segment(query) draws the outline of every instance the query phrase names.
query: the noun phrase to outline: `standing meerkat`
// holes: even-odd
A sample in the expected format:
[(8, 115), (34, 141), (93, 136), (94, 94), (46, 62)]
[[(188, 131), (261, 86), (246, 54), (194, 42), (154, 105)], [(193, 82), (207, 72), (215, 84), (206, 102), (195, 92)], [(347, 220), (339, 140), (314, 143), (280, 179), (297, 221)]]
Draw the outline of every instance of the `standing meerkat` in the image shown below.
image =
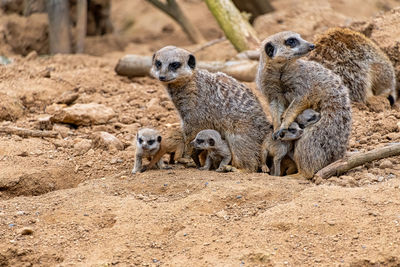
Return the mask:
[[(134, 168), (132, 170), (132, 174), (136, 174), (137, 172), (142, 170), (142, 161), (143, 157), (150, 159), (160, 150), (160, 146), (162, 139), (161, 135), (157, 130), (150, 128), (143, 128), (138, 131), (136, 138), (136, 148)], [(157, 167), (161, 168), (165, 165), (161, 159), (157, 163)]]
[(308, 55), (308, 59), (318, 62), (341, 77), (344, 83), (349, 89), (349, 96), (352, 101), (366, 103), (369, 97), (376, 95), (382, 95), (388, 98), (392, 106), (397, 99), (398, 95), (396, 87), (396, 80), (394, 68), (391, 62), (385, 53), (371, 40), (362, 34), (346, 28), (332, 28), (317, 37), (315, 44), (315, 49)]
[(166, 154), (170, 154), (169, 164), (173, 164), (183, 156), (184, 149), (185, 143), (184, 144), (183, 134), (181, 130), (172, 129), (166, 134), (164, 138), (161, 139), (160, 146), (158, 150), (154, 155), (148, 165), (143, 167), (140, 171), (143, 172), (154, 167), (157, 163), (158, 166), (161, 159), (162, 162), (162, 157)]
[(204, 170), (210, 170), (212, 167), (216, 169), (217, 172), (221, 172), (225, 171), (226, 166), (230, 163), (232, 158), (230, 150), (226, 141), (222, 139), (220, 133), (214, 130), (208, 129), (200, 131), (197, 135), (195, 139), (191, 142), (194, 147), (199, 150), (207, 150), (207, 157), (204, 166), (199, 169)]
[(264, 40), (261, 47), (259, 66), (256, 80), (258, 87), (266, 97), (269, 104), (275, 132), (273, 137), (278, 139), (281, 132), (285, 131), (298, 115), (306, 109), (310, 108), (320, 113), (321, 118), (318, 122), (306, 128), (299, 140), (295, 141), (294, 158), (300, 175), (310, 179), (319, 170), (336, 160), (344, 156), (348, 141), (351, 128), (351, 111), (348, 90), (343, 83), (340, 77), (318, 63), (298, 59), (314, 49), (314, 45), (302, 39), (299, 34), (292, 32), (282, 32), (271, 36)]
[[(287, 131), (282, 131), (280, 134), (280, 140), (274, 140), (272, 135), (272, 129), (270, 134), (268, 134), (262, 145), (261, 159), (262, 165), (262, 172), (268, 173), (269, 169), (266, 162), (268, 156), (272, 156), (273, 160), (273, 166), (272, 175), (277, 176), (281, 176), (281, 163), (284, 157), (287, 155), (294, 161), (293, 154), (294, 140), (299, 139), (303, 133), (303, 129), (314, 123), (318, 122), (320, 118), (320, 114), (312, 109), (306, 109), (297, 117), (295, 122), (291, 123)], [(292, 169), (296, 169), (296, 165), (291, 169), (287, 172), (292, 172)]]
[[(211, 73), (205, 70), (197, 69), (195, 57), (186, 50), (172, 46), (168, 46), (161, 49), (154, 54), (152, 62), (151, 75), (163, 83), (172, 101), (177, 109), (181, 119), (186, 145), (193, 140), (198, 132), (205, 129), (212, 129), (218, 131), (227, 142), (232, 154), (232, 165), (240, 169), (245, 169), (249, 171), (255, 171), (259, 168), (261, 145), (269, 129), (269, 124), (260, 102), (254, 93), (248, 88), (233, 78), (222, 73)], [(200, 166), (195, 152), (192, 156), (198, 166)]]

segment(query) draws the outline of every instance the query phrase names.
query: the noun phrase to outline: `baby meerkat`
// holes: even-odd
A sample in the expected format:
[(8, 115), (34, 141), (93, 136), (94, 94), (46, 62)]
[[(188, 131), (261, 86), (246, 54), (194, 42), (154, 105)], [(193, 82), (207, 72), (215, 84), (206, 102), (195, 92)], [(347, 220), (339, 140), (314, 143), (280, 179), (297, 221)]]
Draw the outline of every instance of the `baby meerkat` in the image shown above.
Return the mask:
[(349, 95), (351, 100), (357, 102), (367, 102), (369, 97), (376, 95), (382, 95), (388, 98), (392, 106), (394, 104), (398, 96), (395, 73), (393, 65), (386, 54), (371, 40), (362, 34), (346, 28), (337, 28), (328, 29), (325, 33), (318, 36), (315, 42), (315, 49), (308, 55), (308, 59), (318, 62), (341, 77), (344, 83), (349, 89)]
[(162, 161), (162, 157), (166, 154), (170, 154), (169, 164), (173, 164), (183, 156), (185, 143), (184, 142), (182, 130), (172, 129), (165, 135), (166, 137), (161, 139), (159, 150), (155, 153), (151, 160), (149, 164), (141, 169), (141, 172), (143, 172), (154, 167), (155, 165), (160, 166), (158, 163)]
[(204, 166), (199, 169), (204, 170), (210, 170), (211, 168), (215, 168), (217, 172), (221, 172), (225, 171), (225, 167), (230, 163), (232, 158), (230, 150), (226, 141), (222, 139), (220, 134), (216, 130), (207, 129), (199, 132), (196, 137), (191, 143), (196, 149), (203, 150), (207, 150), (207, 157)]
[(282, 132), (287, 131), (292, 122), (305, 110), (310, 108), (320, 113), (321, 118), (318, 122), (305, 128), (303, 133), (296, 142), (293, 156), (300, 175), (306, 178), (312, 178), (316, 172), (334, 161), (339, 159), (345, 155), (351, 128), (351, 112), (348, 89), (343, 83), (340, 77), (317, 62), (299, 59), (314, 49), (315, 45), (304, 40), (298, 33), (290, 32), (282, 32), (271, 36), (264, 40), (261, 47), (259, 66), (256, 80), (258, 87), (266, 97), (269, 104), (275, 132), (273, 138), (279, 139)]
[(268, 172), (269, 169), (266, 163), (267, 158), (269, 155), (273, 157), (273, 166), (272, 175), (277, 176), (281, 176), (281, 163), (283, 158), (287, 155), (293, 160), (293, 155), (294, 141), (300, 138), (303, 133), (304, 128), (319, 121), (320, 117), (319, 113), (311, 109), (307, 109), (296, 118), (296, 122), (291, 123), (287, 130), (280, 132), (280, 140), (274, 140), (272, 132), (268, 135), (264, 141), (262, 147), (262, 160), (261, 158), (262, 166), (262, 172)]
[[(260, 164), (260, 157), (261, 145), (269, 129), (269, 123), (259, 100), (251, 90), (233, 78), (222, 73), (211, 73), (205, 70), (196, 68), (196, 58), (186, 50), (172, 46), (168, 46), (161, 49), (154, 54), (152, 63), (151, 74), (163, 83), (180, 116), (186, 145), (187, 145), (195, 138), (197, 133), (205, 129), (212, 129), (218, 131), (228, 144), (232, 155), (232, 166), (250, 171), (256, 171)], [(197, 166), (201, 165), (196, 152), (191, 154)]]
[[(161, 134), (156, 130), (151, 128), (143, 128), (138, 131), (136, 138), (136, 150), (134, 167), (132, 170), (132, 174), (136, 173), (142, 169), (142, 161), (143, 157), (148, 158), (149, 161), (160, 149), (160, 145), (162, 140)], [(158, 168), (162, 168), (164, 164), (161, 159), (157, 163)]]

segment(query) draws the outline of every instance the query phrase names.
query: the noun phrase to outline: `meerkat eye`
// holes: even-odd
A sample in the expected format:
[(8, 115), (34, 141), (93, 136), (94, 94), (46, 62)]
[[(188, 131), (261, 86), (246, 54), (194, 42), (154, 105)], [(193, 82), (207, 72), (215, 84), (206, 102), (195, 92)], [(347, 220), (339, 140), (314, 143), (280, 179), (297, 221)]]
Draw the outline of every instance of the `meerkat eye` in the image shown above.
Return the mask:
[(292, 128), (288, 128), (288, 131), (293, 134), (294, 134), (298, 131), (296, 129)]
[(197, 139), (196, 142), (196, 143), (201, 144), (205, 141), (201, 139)]
[(173, 62), (169, 64), (169, 69), (172, 70), (176, 70), (181, 67), (181, 63), (179, 62)]
[(156, 60), (155, 63), (156, 68), (159, 69), (161, 68), (162, 64), (159, 60)]
[(316, 115), (313, 115), (309, 120), (308, 118), (308, 122), (315, 121), (317, 119)]
[(155, 140), (152, 139), (148, 141), (149, 146), (150, 145), (154, 144)]
[(139, 144), (142, 144), (143, 142), (143, 141), (140, 137), (138, 140)]
[(296, 38), (290, 38), (285, 41), (285, 45), (290, 47), (293, 48), (297, 46), (299, 42)]

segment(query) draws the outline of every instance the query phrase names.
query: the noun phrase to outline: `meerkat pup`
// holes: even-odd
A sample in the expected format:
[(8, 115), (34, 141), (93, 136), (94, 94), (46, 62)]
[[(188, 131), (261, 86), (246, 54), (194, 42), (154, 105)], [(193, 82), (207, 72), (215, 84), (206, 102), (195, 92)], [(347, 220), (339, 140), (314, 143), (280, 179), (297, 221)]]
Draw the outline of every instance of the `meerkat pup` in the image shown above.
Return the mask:
[[(157, 130), (150, 128), (143, 128), (138, 131), (136, 138), (136, 148), (134, 168), (132, 170), (132, 174), (136, 173), (142, 169), (142, 162), (143, 156), (149, 160), (160, 150), (160, 146), (162, 139), (161, 135)], [(157, 163), (158, 168), (162, 168), (164, 164), (161, 159)]]
[(141, 169), (141, 172), (143, 172), (154, 167), (155, 165), (159, 163), (162, 158), (165, 154), (169, 154), (170, 156), (169, 160), (169, 164), (173, 164), (181, 158), (182, 158), (184, 152), (184, 148), (185, 144), (184, 143), (183, 134), (181, 130), (174, 129), (169, 131), (166, 135), (166, 137), (161, 139), (160, 147), (159, 148), (152, 158), (149, 164)]
[(272, 175), (277, 176), (281, 176), (281, 163), (283, 158), (287, 155), (294, 161), (293, 154), (294, 141), (300, 138), (301, 135), (303, 134), (304, 128), (319, 121), (320, 117), (319, 113), (311, 109), (306, 109), (296, 118), (296, 122), (292, 122), (286, 131), (282, 131), (280, 134), (280, 140), (274, 140), (272, 135), (272, 129), (270, 134), (268, 134), (262, 145), (262, 158), (261, 160), (262, 164), (261, 166), (262, 172), (268, 173), (269, 169), (266, 162), (269, 155), (273, 157), (273, 166)]
[[(260, 153), (262, 143), (268, 131), (270, 131), (269, 123), (259, 100), (251, 90), (231, 77), (221, 73), (211, 73), (205, 70), (196, 68), (196, 59), (189, 51), (172, 46), (168, 46), (161, 49), (154, 54), (152, 63), (151, 74), (163, 83), (180, 116), (186, 145), (195, 138), (197, 133), (205, 129), (212, 129), (218, 131), (228, 144), (232, 155), (232, 165), (237, 168), (255, 172), (260, 164)], [(196, 153), (192, 153), (192, 157), (199, 168), (199, 161)]]
[(204, 166), (199, 169), (204, 170), (210, 170), (211, 168), (215, 168), (217, 172), (221, 172), (225, 171), (225, 167), (230, 163), (232, 158), (230, 150), (226, 141), (222, 139), (220, 133), (214, 130), (207, 129), (201, 131), (197, 134), (195, 139), (191, 142), (195, 149), (203, 150), (207, 150), (207, 157)]
[(332, 28), (317, 37), (315, 44), (315, 49), (309, 54), (308, 59), (318, 62), (341, 77), (344, 83), (349, 89), (349, 94), (351, 101), (367, 103), (368, 98), (375, 95), (382, 95), (388, 98), (392, 106), (397, 99), (398, 95), (396, 88), (396, 80), (394, 68), (387, 55), (371, 40), (362, 34), (346, 28)]
[(320, 121), (304, 129), (303, 134), (296, 142), (293, 157), (301, 176), (311, 179), (317, 171), (345, 155), (351, 127), (351, 111), (348, 90), (343, 83), (340, 77), (317, 62), (300, 60), (299, 58), (305, 55), (315, 48), (315, 45), (304, 40), (299, 34), (292, 32), (282, 32), (271, 36), (263, 41), (260, 51), (260, 59), (256, 81), (259, 89), (263, 92), (268, 102), (275, 132), (272, 138), (279, 139), (282, 132), (287, 131), (292, 122), (305, 110), (310, 108), (320, 113)]

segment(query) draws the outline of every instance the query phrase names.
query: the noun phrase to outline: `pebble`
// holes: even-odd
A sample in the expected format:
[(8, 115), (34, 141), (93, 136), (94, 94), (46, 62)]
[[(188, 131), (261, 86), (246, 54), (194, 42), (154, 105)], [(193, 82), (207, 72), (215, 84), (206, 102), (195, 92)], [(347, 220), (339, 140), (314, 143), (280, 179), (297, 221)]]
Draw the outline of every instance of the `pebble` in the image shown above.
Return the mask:
[(379, 166), (380, 169), (392, 168), (393, 166), (393, 164), (390, 160), (386, 159), (384, 160), (383, 160)]
[(34, 231), (32, 230), (34, 229), (27, 227), (22, 228), (19, 232), (20, 234), (21, 235), (32, 235)]

